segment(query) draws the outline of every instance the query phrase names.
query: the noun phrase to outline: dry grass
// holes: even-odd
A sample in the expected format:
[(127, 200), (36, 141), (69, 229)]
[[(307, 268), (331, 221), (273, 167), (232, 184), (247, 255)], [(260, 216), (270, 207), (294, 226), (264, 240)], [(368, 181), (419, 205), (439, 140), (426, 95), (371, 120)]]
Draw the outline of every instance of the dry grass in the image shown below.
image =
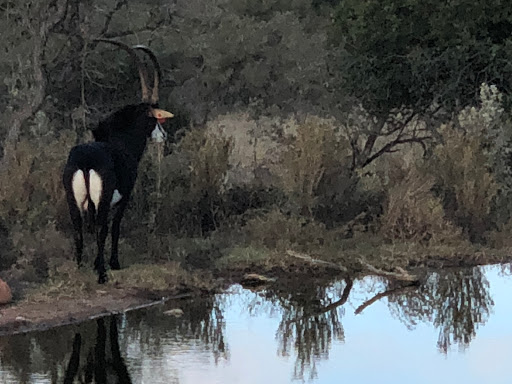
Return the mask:
[(287, 215), (276, 209), (264, 214), (250, 219), (242, 230), (250, 243), (258, 246), (262, 246), (272, 250), (284, 251), (290, 248), (309, 249), (322, 246), (326, 243), (332, 242), (336, 236), (337, 232), (326, 230), (325, 225), (300, 216)]
[(386, 239), (403, 241), (420, 242), (426, 241), (431, 242), (447, 241), (459, 237), (460, 233), (453, 225), (446, 220), (442, 202), (431, 193), (435, 180), (433, 176), (423, 174), (413, 165), (403, 170), (403, 175), (401, 179), (395, 179), (394, 185), (389, 188), (387, 201), (381, 220), (381, 233)]
[(153, 265), (147, 264), (135, 264), (121, 270), (109, 272), (109, 282), (105, 285), (98, 285), (97, 280), (97, 274), (90, 268), (86, 267), (78, 269), (75, 262), (65, 261), (59, 266), (55, 268), (47, 282), (27, 292), (25, 302), (48, 302), (54, 300), (69, 298), (80, 299), (104, 293), (112, 289), (139, 290), (154, 292), (170, 292), (188, 287), (193, 289), (210, 290), (216, 285), (209, 274), (187, 271), (180, 267), (179, 263), (172, 262)]
[(223, 256), (216, 261), (216, 267), (220, 269), (228, 269), (234, 267), (240, 268), (246, 266), (257, 263), (260, 264), (266, 264), (271, 262), (271, 253), (267, 250), (263, 248), (248, 246), (245, 247), (241, 246), (237, 246), (229, 251), (226, 255)]
[(280, 174), (283, 189), (287, 192), (291, 199), (296, 200), (300, 207), (301, 214), (311, 217), (313, 209), (316, 203), (316, 191), (323, 176), (326, 171), (339, 165), (346, 156), (347, 143), (337, 135), (333, 123), (319, 118), (308, 117), (303, 124), (297, 124), (295, 136), (290, 137), (291, 142), (287, 150), (282, 154), (281, 165), (283, 170)]
[(33, 289), (28, 291), (24, 300), (27, 302), (47, 302), (60, 299), (69, 298), (78, 298), (88, 296), (96, 292), (98, 288), (97, 280), (97, 276), (91, 268), (84, 268), (78, 269), (75, 262), (70, 260), (62, 262), (59, 266), (54, 265), (50, 270), (50, 276), (47, 282)]
[(225, 177), (229, 167), (229, 157), (232, 149), (232, 145), (231, 141), (217, 134), (214, 134), (207, 130), (203, 129), (190, 131), (182, 140), (179, 147), (185, 152), (189, 160), (190, 180), (190, 193), (196, 196), (200, 195), (206, 191), (219, 191), (224, 183)]
[(462, 132), (450, 126), (445, 126), (440, 129), (445, 144), (436, 146), (433, 158), (429, 165), (430, 173), (434, 175), (444, 191), (445, 199), (451, 194), (456, 199), (446, 207), (447, 214), (459, 225), (469, 232), (482, 234), (487, 228), (487, 222), (492, 203), (498, 191), (498, 185), (488, 167), (488, 159), (483, 148), (483, 139), (480, 135)]

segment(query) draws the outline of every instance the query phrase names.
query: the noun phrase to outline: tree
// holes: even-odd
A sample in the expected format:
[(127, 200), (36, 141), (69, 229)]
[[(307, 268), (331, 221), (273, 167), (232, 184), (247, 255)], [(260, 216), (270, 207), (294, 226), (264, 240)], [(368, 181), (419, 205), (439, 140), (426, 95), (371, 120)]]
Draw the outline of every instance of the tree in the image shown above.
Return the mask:
[[(5, 1), (0, 2), (0, 15), (7, 23), (2, 22), (1, 32), (2, 38), (1, 49), (4, 57), (0, 62), (0, 71), (6, 74), (3, 85), (6, 89), (7, 100), (0, 100), (0, 106), (5, 107), (6, 111), (1, 122), (6, 127), (4, 149), (8, 148), (14, 145), (18, 139), (22, 123), (34, 114), (40, 107), (46, 95), (47, 78), (45, 72), (45, 50), (50, 32), (65, 15), (66, 5), (65, 1), (40, 2), (27, 0), (17, 3)], [(5, 161), (0, 165), (0, 170), (6, 166)]]
[(347, 54), (343, 72), (346, 89), (360, 100), (368, 111), (376, 116), (386, 116), (390, 110), (406, 107), (423, 114), (435, 103), (449, 110), (476, 101), (481, 83), (495, 84), (506, 93), (510, 93), (512, 72), (512, 3), (505, 3), (499, 0), (483, 1), (454, 0), (449, 2), (402, 0), (367, 1), (345, 0), (338, 5), (335, 18), (337, 32), (335, 40), (346, 50)]

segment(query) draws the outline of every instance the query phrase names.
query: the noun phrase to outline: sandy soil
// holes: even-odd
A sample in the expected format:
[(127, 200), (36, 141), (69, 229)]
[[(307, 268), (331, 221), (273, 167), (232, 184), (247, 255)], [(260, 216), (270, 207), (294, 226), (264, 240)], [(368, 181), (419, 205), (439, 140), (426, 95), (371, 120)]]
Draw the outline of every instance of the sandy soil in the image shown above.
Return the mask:
[(0, 335), (20, 333), (47, 329), (58, 326), (70, 324), (118, 313), (164, 303), (169, 300), (184, 298), (192, 296), (194, 292), (180, 292), (176, 291), (160, 292), (150, 292), (134, 289), (120, 289), (109, 285), (103, 286), (94, 293), (82, 298), (60, 298), (52, 302), (31, 302), (23, 301), (3, 306), (0, 310)]

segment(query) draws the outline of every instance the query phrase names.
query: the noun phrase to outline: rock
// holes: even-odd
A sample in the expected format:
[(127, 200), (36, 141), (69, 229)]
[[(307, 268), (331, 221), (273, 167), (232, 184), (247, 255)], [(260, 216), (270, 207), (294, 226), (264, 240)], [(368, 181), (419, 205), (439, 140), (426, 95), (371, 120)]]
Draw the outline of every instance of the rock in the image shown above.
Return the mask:
[(6, 304), (12, 301), (12, 295), (11, 290), (7, 283), (0, 279), (0, 304)]
[(164, 312), (164, 314), (170, 316), (179, 317), (183, 316), (184, 313), (182, 309), (178, 308), (173, 308), (175, 309), (171, 309)]

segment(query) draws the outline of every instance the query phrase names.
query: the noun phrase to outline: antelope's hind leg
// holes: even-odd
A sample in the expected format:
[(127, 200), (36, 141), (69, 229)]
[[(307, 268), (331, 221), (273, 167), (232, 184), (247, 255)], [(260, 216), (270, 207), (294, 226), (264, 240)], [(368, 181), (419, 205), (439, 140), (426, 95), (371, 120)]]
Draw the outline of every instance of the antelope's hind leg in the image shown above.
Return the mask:
[(71, 218), (73, 225), (73, 233), (75, 245), (75, 255), (78, 267), (80, 267), (82, 263), (83, 249), (83, 222), (81, 213), (74, 200), (69, 202), (69, 209)]
[(100, 204), (96, 225), (97, 252), (97, 256), (94, 263), (94, 267), (98, 274), (98, 283), (102, 284), (108, 281), (105, 265), (104, 254), (105, 243), (108, 232), (108, 225), (107, 221), (108, 211), (104, 218), (101, 214), (102, 210)]
[(66, 192), (66, 197), (73, 229), (73, 234), (75, 246), (75, 255), (78, 266), (81, 266), (83, 251), (83, 222), (81, 208), (79, 207), (85, 207), (85, 202), (87, 197), (86, 192), (85, 182), (82, 171), (75, 171), (66, 169), (63, 176), (63, 181)]
[(106, 174), (100, 176), (96, 171), (92, 170), (90, 172), (90, 191), (91, 199), (96, 208), (96, 214), (95, 223), (97, 246), (97, 256), (94, 263), (94, 267), (98, 274), (98, 283), (102, 284), (108, 281), (105, 265), (104, 254), (105, 243), (108, 232), (108, 217), (113, 190), (109, 186), (110, 175)]
[(128, 198), (123, 198), (118, 204), (115, 210), (114, 216), (112, 222), (112, 248), (111, 257), (109, 262), (111, 269), (116, 270), (121, 269), (118, 256), (118, 245), (120, 233), (120, 224), (127, 206)]

